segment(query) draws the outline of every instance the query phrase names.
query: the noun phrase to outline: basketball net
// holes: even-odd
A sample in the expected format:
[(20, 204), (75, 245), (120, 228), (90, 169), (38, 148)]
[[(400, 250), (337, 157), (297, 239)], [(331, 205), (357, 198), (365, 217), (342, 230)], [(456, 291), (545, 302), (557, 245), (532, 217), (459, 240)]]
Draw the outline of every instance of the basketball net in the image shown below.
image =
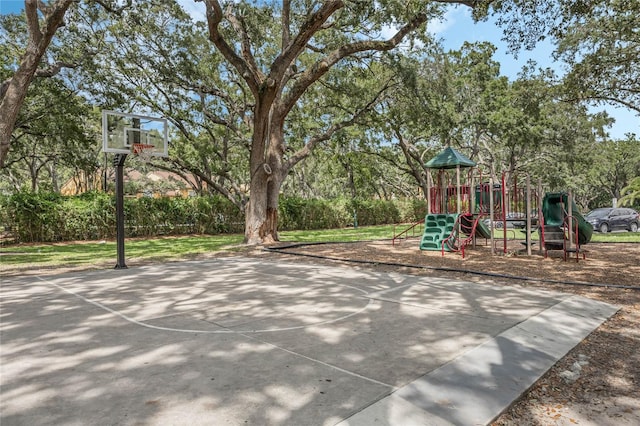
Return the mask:
[(146, 162), (150, 162), (153, 156), (153, 152), (154, 145), (144, 144), (138, 143), (134, 143), (132, 149), (132, 153), (138, 157), (142, 161)]

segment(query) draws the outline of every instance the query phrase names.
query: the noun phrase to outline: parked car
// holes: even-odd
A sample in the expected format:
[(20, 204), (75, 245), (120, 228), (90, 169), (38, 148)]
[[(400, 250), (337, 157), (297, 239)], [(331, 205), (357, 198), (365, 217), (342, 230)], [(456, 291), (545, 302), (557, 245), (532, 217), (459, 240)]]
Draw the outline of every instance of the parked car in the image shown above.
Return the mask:
[[(512, 222), (514, 228), (518, 229), (522, 229), (526, 228), (526, 214), (521, 212), (514, 212), (507, 214), (507, 220)], [(532, 228), (537, 227), (538, 223), (538, 211), (539, 210), (535, 209), (531, 211), (531, 224)]]
[[(526, 226), (526, 214), (522, 212), (509, 212), (506, 216), (506, 228), (509, 229), (515, 228), (518, 229), (524, 229)], [(503, 228), (504, 224), (499, 215), (497, 219), (493, 221), (494, 227), (495, 229), (499, 229)], [(532, 227), (537, 226), (537, 210), (533, 210), (531, 216), (531, 223)], [(484, 222), (487, 227), (491, 226), (491, 219), (484, 219)]]
[(627, 230), (631, 232), (637, 232), (640, 226), (640, 214), (635, 210), (628, 208), (599, 208), (591, 211), (585, 216), (585, 220), (593, 226), (594, 230), (604, 233), (614, 230)]

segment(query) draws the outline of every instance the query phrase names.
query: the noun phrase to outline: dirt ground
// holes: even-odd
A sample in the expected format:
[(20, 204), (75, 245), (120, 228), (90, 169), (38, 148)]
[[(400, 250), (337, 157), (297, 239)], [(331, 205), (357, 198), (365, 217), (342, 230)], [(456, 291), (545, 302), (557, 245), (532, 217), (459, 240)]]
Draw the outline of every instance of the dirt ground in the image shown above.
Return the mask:
[[(479, 284), (510, 285), (561, 291), (604, 301), (620, 306), (620, 310), (555, 365), (525, 394), (495, 421), (492, 425), (640, 425), (640, 244), (587, 244), (586, 259), (572, 257), (565, 262), (561, 251), (550, 251), (547, 258), (535, 250), (530, 258), (517, 245), (507, 248), (506, 254), (501, 246), (498, 255), (491, 256), (490, 247), (480, 246), (467, 251), (464, 260), (459, 253), (420, 252), (418, 239), (410, 238), (394, 245), (389, 241), (364, 242), (347, 244), (323, 244), (284, 248), (280, 253), (269, 253), (268, 256), (285, 256), (290, 260), (343, 263), (382, 270), (424, 275), (441, 276), (468, 280)], [(612, 286), (630, 286), (636, 289), (628, 289)]]
[[(522, 246), (516, 242), (504, 252), (500, 246), (498, 255), (491, 255), (490, 247), (482, 245), (468, 250), (464, 259), (457, 253), (447, 253), (419, 251), (419, 238), (410, 238), (393, 245), (390, 240), (354, 243), (299, 245), (281, 243), (273, 246), (277, 251), (246, 247), (197, 257), (202, 258), (243, 254), (268, 259), (276, 257), (296, 262), (339, 263), (357, 267), (427, 276), (449, 277), (474, 282), (478, 284), (507, 285), (546, 289), (576, 294), (618, 305), (620, 310), (571, 351), (544, 375), (537, 383), (494, 422), (493, 426), (582, 425), (640, 425), (640, 244), (619, 243), (613, 244), (587, 244), (586, 259), (576, 262), (575, 255), (564, 262), (561, 251), (550, 251), (547, 258), (536, 251), (530, 258), (521, 252)], [(4, 267), (2, 273), (8, 275), (42, 273), (42, 270), (10, 270)], [(59, 273), (79, 268), (57, 268), (46, 273)], [(129, 259), (128, 265), (150, 263), (137, 259)]]

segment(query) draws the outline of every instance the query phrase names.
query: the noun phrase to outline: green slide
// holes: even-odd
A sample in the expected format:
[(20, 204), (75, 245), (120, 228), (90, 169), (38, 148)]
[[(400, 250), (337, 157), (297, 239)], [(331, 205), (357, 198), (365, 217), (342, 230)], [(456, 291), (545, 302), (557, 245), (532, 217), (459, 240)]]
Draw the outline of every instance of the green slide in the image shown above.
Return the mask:
[[(549, 193), (545, 194), (543, 201), (542, 211), (544, 219), (544, 223), (545, 227), (562, 227), (565, 217), (565, 213), (563, 209), (563, 205), (567, 206), (568, 200), (568, 194), (563, 192), (559, 193)], [(587, 244), (591, 239), (593, 231), (593, 227), (588, 223), (585, 220), (574, 202), (572, 202), (572, 215), (578, 219), (578, 240), (580, 244)]]
[(483, 221), (479, 220), (478, 218), (474, 218), (470, 215), (462, 215), (461, 220), (462, 230), (468, 229), (472, 229), (474, 220), (477, 220), (477, 223), (475, 231), (476, 236), (481, 238), (490, 239), (491, 235), (490, 229), (485, 225)]

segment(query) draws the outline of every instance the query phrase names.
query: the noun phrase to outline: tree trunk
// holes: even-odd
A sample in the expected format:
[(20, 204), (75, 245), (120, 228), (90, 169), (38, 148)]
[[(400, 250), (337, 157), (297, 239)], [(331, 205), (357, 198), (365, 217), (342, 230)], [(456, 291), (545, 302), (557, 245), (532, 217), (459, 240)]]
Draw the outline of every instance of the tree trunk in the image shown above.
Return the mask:
[[(277, 226), (278, 222), (279, 195), (282, 183), (287, 175), (288, 171), (283, 161), (284, 149), (284, 119), (275, 119), (266, 111), (262, 126), (255, 125), (259, 130), (255, 132), (250, 159), (250, 165), (252, 172), (249, 201), (245, 214), (245, 243), (252, 245), (259, 244), (267, 244), (279, 241)], [(268, 138), (269, 142), (266, 146), (262, 143), (260, 149), (256, 149), (257, 144), (256, 137), (261, 137), (262, 141)], [(255, 120), (258, 120), (258, 113)]]
[(245, 214), (245, 243), (250, 245), (263, 244), (267, 244), (279, 241), (277, 226), (278, 226), (278, 218), (279, 196), (281, 185), (284, 180), (282, 176), (286, 176), (281, 166), (276, 166), (276, 170), (269, 166), (263, 166), (255, 173), (250, 185), (250, 195)]
[(262, 176), (258, 177), (256, 172), (250, 182), (250, 192), (249, 201), (246, 207), (245, 214), (245, 243), (251, 245), (262, 244), (264, 233), (263, 227), (266, 216), (267, 207), (267, 186), (266, 177)]
[(32, 192), (36, 192), (38, 188), (38, 172), (39, 168), (34, 164), (36, 160), (32, 158), (29, 163), (29, 168), (31, 180), (31, 190)]
[(357, 198), (357, 192), (353, 170), (351, 164), (348, 160), (345, 165), (346, 170), (347, 168), (348, 180), (348, 186), (350, 190), (351, 194), (351, 198), (353, 199)]
[(249, 163), (249, 168), (251, 175), (249, 200), (246, 207), (245, 214), (245, 243), (251, 245), (261, 244), (266, 234), (265, 227), (264, 228), (267, 211), (267, 195), (268, 181), (272, 172), (270, 167), (265, 160), (265, 148), (269, 137), (271, 106), (265, 107), (265, 102), (259, 99), (255, 107), (253, 120), (254, 126)]
[(0, 105), (0, 167), (4, 166), (3, 165), (11, 143), (11, 136), (20, 110), (26, 96), (27, 90), (32, 80), (42, 55), (27, 52), (19, 68), (11, 79)]
[[(205, 0), (207, 22), (209, 38), (230, 65), (235, 68), (247, 84), (255, 101), (253, 121), (254, 125), (249, 164), (250, 177), (249, 200), (245, 210), (245, 244), (255, 244), (277, 241), (278, 198), (281, 185), (289, 170), (309, 155), (318, 143), (329, 140), (336, 131), (354, 124), (356, 117), (376, 104), (379, 96), (349, 119), (331, 126), (323, 132), (312, 137), (304, 147), (285, 160), (283, 128), (284, 119), (306, 91), (340, 61), (367, 51), (388, 51), (397, 47), (407, 35), (421, 26), (429, 18), (426, 12), (418, 13), (405, 24), (389, 39), (380, 41), (362, 40), (358, 37), (325, 53), (323, 57), (303, 71), (296, 71), (296, 60), (304, 53), (313, 37), (329, 24), (334, 25), (332, 16), (346, 5), (342, 0), (324, 1), (310, 10), (296, 35), (290, 34), (290, 1), (282, 1), (282, 50), (273, 61), (267, 73), (262, 72), (253, 54), (250, 36), (241, 18), (233, 14), (234, 7), (224, 8), (219, 0)], [(220, 25), (225, 18), (239, 37), (229, 43), (221, 31)], [(447, 2), (475, 5), (475, 1), (452, 0)], [(341, 18), (335, 18), (337, 24)], [(223, 2), (230, 5), (234, 2)]]
[[(283, 180), (279, 176), (275, 176), (268, 182), (267, 195), (267, 208), (264, 226), (265, 234), (264, 243), (271, 243), (279, 240), (278, 229), (278, 225), (279, 219), (278, 215), (280, 190)], [(281, 174), (278, 170), (277, 175)]]

